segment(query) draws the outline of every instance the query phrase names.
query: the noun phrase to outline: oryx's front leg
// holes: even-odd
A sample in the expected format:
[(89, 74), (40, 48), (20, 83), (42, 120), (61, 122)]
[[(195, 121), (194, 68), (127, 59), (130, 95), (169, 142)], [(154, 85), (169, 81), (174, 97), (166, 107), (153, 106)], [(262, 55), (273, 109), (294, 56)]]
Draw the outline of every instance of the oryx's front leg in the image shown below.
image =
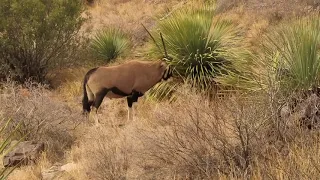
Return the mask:
[(127, 96), (128, 110), (128, 120), (134, 120), (133, 116), (133, 112), (132, 107), (134, 102), (137, 102), (139, 97), (143, 96), (143, 93), (135, 91), (136, 90), (133, 90), (130, 96)]
[(133, 115), (132, 110), (133, 100), (132, 96), (128, 96), (127, 98), (128, 110), (128, 120), (133, 120)]

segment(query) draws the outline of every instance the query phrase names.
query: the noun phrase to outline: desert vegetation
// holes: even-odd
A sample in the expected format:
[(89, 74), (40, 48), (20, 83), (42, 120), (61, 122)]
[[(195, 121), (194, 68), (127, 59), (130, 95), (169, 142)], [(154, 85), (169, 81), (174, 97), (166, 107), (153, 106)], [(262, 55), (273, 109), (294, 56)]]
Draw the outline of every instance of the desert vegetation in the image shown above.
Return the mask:
[(115, 59), (119, 56), (124, 54), (129, 49), (130, 45), (130, 39), (119, 29), (114, 29), (110, 28), (96, 34), (92, 41), (90, 45), (90, 48), (93, 54), (99, 59), (103, 60), (107, 62), (111, 61)]
[[(93, 1), (27, 0), (0, 1), (0, 155), (1, 159), (21, 141), (42, 142), (45, 148), (33, 163), (7, 167), (0, 166), (0, 179), (22, 180), (27, 179), (121, 179), (317, 179), (320, 174), (319, 128), (320, 120), (319, 68), (320, 64), (320, 1), (292, 0), (284, 1), (268, 0), (261, 2), (257, 0), (237, 1), (172, 0), (168, 1), (156, 0), (149, 1), (131, 0), (114, 1), (98, 0)], [(117, 64), (132, 60), (155, 60), (163, 58), (173, 69), (174, 76), (171, 80), (157, 84), (133, 106), (135, 121), (127, 121), (127, 106), (126, 99), (105, 100), (98, 113), (101, 124), (97, 128), (92, 120), (81, 114), (82, 83), (85, 73), (93, 67)]]

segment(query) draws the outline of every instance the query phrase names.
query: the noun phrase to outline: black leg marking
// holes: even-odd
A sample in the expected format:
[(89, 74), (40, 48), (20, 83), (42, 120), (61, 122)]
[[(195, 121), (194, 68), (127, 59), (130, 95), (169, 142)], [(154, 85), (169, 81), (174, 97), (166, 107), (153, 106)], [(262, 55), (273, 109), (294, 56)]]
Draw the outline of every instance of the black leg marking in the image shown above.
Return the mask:
[(128, 96), (127, 99), (128, 107), (131, 108), (132, 108), (133, 102), (133, 100), (131, 96)]
[(93, 105), (96, 109), (96, 111), (97, 111), (101, 104), (104, 98), (108, 92), (109, 90), (105, 88), (106, 89), (103, 89), (99, 92), (97, 93), (95, 97), (95, 102), (94, 100)]

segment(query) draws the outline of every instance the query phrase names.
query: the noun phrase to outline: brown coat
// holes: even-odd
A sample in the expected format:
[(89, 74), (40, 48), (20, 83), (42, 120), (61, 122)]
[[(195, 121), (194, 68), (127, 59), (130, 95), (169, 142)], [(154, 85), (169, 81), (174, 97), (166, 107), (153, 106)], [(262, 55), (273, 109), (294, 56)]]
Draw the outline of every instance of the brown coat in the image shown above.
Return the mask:
[[(150, 62), (146, 61), (129, 61), (129, 62), (122, 64), (114, 66), (105, 67), (101, 67), (97, 68), (95, 72), (89, 77), (86, 88), (90, 101), (93, 97), (92, 96), (104, 89), (110, 89), (115, 87), (124, 93), (129, 94), (134, 90), (144, 94), (147, 91), (156, 84), (160, 82), (166, 69), (166, 64), (161, 61), (155, 61)], [(110, 91), (106, 96), (110, 98), (119, 98), (124, 96), (116, 95)]]

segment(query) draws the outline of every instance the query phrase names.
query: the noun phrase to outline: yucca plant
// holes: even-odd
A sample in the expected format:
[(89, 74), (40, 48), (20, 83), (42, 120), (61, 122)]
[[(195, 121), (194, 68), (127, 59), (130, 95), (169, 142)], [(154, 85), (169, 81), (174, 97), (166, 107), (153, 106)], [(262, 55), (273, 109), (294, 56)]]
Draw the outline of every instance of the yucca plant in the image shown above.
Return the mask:
[(115, 28), (109, 28), (107, 29), (97, 33), (92, 39), (90, 46), (90, 48), (94, 55), (98, 58), (107, 62), (109, 62), (124, 54), (130, 47), (130, 41), (128, 36), (123, 32), (119, 29)]
[(299, 92), (303, 92), (319, 86), (320, 82), (320, 16), (312, 16), (296, 20), (292, 23), (283, 25), (276, 29), (265, 38), (263, 45), (264, 57), (269, 64), (268, 69), (271, 78), (274, 84), (278, 84), (280, 90), (285, 93), (289, 93), (293, 91)]
[[(211, 89), (215, 84), (214, 78), (225, 73), (225, 69), (232, 68), (232, 60), (234, 56), (238, 51), (237, 49), (240, 45), (239, 30), (233, 25), (231, 21), (219, 19), (214, 19), (214, 8), (208, 6), (204, 6), (200, 8), (183, 9), (174, 13), (166, 19), (159, 22), (157, 32), (152, 32), (157, 42), (161, 42), (158, 33), (162, 32), (169, 56), (173, 59), (168, 60), (168, 64), (175, 69), (175, 73), (180, 75), (183, 79), (199, 89), (206, 91)], [(159, 52), (157, 49), (158, 47), (154, 45), (153, 52)]]

